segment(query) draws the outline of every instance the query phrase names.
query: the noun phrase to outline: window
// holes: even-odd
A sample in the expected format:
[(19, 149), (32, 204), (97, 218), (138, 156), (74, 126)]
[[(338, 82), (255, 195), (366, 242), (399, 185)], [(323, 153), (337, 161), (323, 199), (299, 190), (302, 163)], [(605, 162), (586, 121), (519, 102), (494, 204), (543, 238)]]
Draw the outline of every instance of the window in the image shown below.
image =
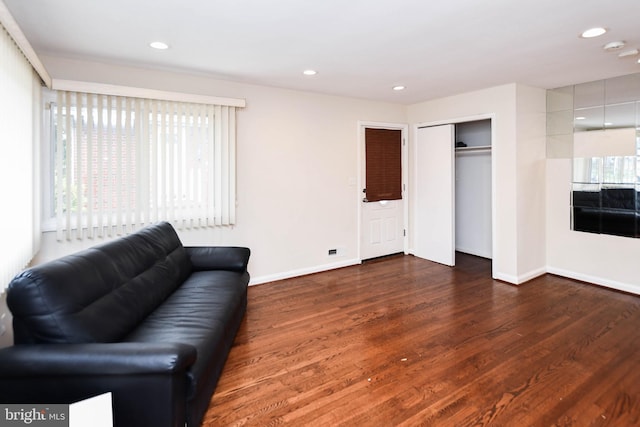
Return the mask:
[(170, 221), (178, 228), (226, 226), (235, 224), (235, 107), (64, 91), (58, 91), (55, 102), (51, 104), (52, 142), (52, 181), (49, 205), (59, 240), (128, 233), (143, 225), (161, 220)]

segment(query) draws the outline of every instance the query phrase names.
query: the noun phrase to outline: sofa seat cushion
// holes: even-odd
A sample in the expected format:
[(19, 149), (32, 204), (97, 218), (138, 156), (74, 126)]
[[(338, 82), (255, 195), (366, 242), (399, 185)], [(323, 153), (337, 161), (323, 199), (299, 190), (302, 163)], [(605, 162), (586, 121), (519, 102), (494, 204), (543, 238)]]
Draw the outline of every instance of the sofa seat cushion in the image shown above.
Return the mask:
[(122, 340), (126, 342), (160, 342), (189, 344), (197, 349), (197, 360), (188, 372), (188, 383), (187, 398), (189, 399), (196, 395), (208, 378), (217, 375), (213, 371), (217, 366), (221, 354), (225, 354), (231, 346), (235, 337), (234, 321), (239, 312), (244, 312), (244, 308), (249, 277), (247, 273), (217, 270), (195, 272), (160, 306), (152, 313), (131, 333)]

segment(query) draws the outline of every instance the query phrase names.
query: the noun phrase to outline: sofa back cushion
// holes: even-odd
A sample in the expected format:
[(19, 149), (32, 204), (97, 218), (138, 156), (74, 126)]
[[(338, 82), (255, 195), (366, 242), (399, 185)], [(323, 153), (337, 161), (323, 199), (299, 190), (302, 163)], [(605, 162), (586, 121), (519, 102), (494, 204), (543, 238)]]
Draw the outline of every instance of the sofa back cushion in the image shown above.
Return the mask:
[(634, 188), (604, 188), (601, 190), (602, 196), (602, 207), (607, 208), (631, 210), (636, 210), (637, 206), (636, 200), (637, 194)]
[(130, 235), (115, 240), (26, 270), (14, 278), (9, 287), (7, 295), (7, 303), (13, 315), (14, 339), (16, 344), (33, 343), (81, 343), (117, 341), (132, 330), (176, 289), (191, 273), (191, 265), (185, 250), (172, 226), (166, 222), (150, 226)]

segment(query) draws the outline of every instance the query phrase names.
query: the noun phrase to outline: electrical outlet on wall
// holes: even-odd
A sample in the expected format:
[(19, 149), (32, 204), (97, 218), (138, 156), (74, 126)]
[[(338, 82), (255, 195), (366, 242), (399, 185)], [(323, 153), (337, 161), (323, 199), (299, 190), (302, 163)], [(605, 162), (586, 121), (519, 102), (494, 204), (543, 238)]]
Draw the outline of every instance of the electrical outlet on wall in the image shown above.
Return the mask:
[(343, 247), (339, 247), (337, 248), (332, 248), (328, 250), (328, 256), (332, 256), (330, 257), (337, 256), (344, 256), (346, 251), (347, 250)]

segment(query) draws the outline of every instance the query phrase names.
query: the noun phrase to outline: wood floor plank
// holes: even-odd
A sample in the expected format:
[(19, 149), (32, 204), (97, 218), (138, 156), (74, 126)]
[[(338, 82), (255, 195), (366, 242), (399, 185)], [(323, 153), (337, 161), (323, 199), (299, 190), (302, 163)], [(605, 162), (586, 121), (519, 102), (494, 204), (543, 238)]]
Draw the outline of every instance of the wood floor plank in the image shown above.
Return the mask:
[(550, 275), (543, 276), (517, 287), (491, 279), (491, 261), (458, 253), (455, 269), (409, 256), (396, 256), (341, 269), (250, 287), (248, 310), (204, 420), (203, 426), (262, 426), (281, 425), (304, 426), (579, 426), (590, 425), (627, 426), (640, 425), (640, 371), (636, 366), (640, 351), (640, 297)]

